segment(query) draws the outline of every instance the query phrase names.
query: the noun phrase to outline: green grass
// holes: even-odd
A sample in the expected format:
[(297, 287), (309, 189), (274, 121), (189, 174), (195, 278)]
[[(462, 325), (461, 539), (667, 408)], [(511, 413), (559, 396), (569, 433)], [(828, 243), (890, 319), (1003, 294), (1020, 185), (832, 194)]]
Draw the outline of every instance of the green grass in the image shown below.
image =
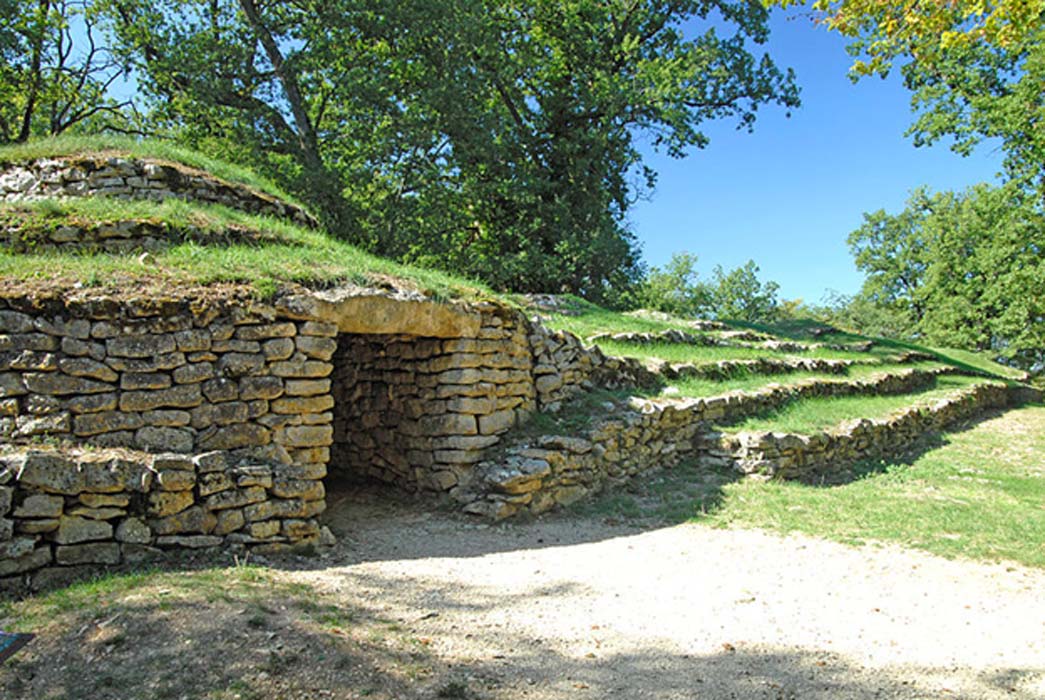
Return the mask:
[(894, 364), (871, 364), (851, 366), (846, 374), (832, 374), (809, 372), (801, 372), (759, 375), (760, 374), (742, 374), (723, 380), (715, 380), (696, 378), (677, 379), (670, 382), (670, 386), (678, 389), (677, 396), (690, 397), (704, 397), (717, 395), (736, 390), (753, 391), (771, 384), (796, 384), (805, 380), (818, 379), (841, 381), (866, 378), (880, 373), (895, 372), (911, 369), (929, 370), (941, 367), (940, 363), (924, 362), (904, 365)]
[(925, 390), (901, 395), (836, 397), (812, 399), (792, 402), (771, 413), (749, 419), (729, 427), (728, 432), (767, 431), (797, 433), (812, 433), (832, 427), (844, 421), (857, 418), (879, 418), (911, 405), (923, 405), (933, 400), (945, 397), (958, 390), (986, 381), (981, 378), (963, 376), (945, 375), (937, 378), (934, 386)]
[[(204, 245), (191, 241), (154, 253), (149, 263), (144, 265), (137, 254), (65, 253), (16, 254), (0, 252), (0, 276), (8, 280), (80, 283), (88, 286), (119, 287), (135, 281), (202, 284), (233, 282), (251, 284), (264, 295), (289, 282), (321, 287), (344, 283), (379, 285), (394, 279), (437, 299), (490, 297), (492, 293), (481, 284), (436, 271), (399, 264), (364, 252), (319, 231), (303, 228), (280, 220), (256, 216), (223, 207), (173, 201), (156, 203), (97, 198), (85, 198), (58, 202), (45, 200), (27, 206), (32, 213), (29, 233), (69, 222), (106, 222), (136, 220), (165, 223), (176, 229), (194, 225), (204, 233), (221, 233), (233, 228), (253, 234), (257, 242), (228, 245)], [(0, 209), (0, 220), (7, 219), (28, 205), (3, 205)]]
[(43, 158), (69, 157), (89, 155), (101, 152), (111, 152), (137, 158), (167, 161), (207, 172), (218, 178), (248, 186), (289, 202), (300, 205), (294, 198), (269, 180), (258, 175), (247, 168), (209, 157), (187, 148), (159, 139), (139, 140), (128, 137), (112, 135), (86, 136), (64, 135), (59, 137), (31, 140), (23, 144), (16, 144), (0, 147), (0, 165), (17, 164)]
[(573, 507), (577, 512), (617, 519), (656, 523), (692, 521), (722, 528), (759, 528), (784, 533), (801, 533), (851, 544), (889, 542), (949, 557), (961, 556), (992, 561), (1010, 561), (1045, 569), (1045, 421), (1045, 407), (1038, 405), (1011, 411), (965, 432), (944, 434), (938, 447), (909, 461), (896, 460), (864, 464), (855, 481), (828, 487), (792, 482), (743, 480), (732, 471), (687, 463), (628, 482), (625, 488)]
[[(1004, 417), (967, 432), (947, 435), (944, 446), (923, 455), (910, 464), (891, 462), (873, 465), (863, 479), (838, 487), (818, 488), (791, 482), (756, 483), (744, 480), (724, 487), (720, 506), (702, 515), (691, 511), (691, 517), (719, 526), (759, 527), (785, 532), (799, 532), (844, 541), (887, 540), (945, 555), (1016, 561), (1030, 566), (1045, 567), (1045, 476), (1045, 408), (1038, 406), (1012, 411)], [(1003, 426), (1007, 424), (1021, 426), (1017, 432)]]

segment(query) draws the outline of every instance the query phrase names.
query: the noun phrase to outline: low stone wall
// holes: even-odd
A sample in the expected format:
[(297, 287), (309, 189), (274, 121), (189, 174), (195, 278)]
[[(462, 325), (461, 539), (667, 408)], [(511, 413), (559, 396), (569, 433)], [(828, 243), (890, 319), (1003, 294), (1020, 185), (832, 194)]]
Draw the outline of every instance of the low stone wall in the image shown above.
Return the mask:
[(151, 200), (180, 199), (223, 205), (251, 213), (285, 218), (306, 226), (316, 226), (316, 220), (301, 208), (245, 186), (228, 182), (181, 165), (150, 160), (118, 156), (106, 158), (99, 156), (71, 156), (39, 160), (5, 166), (0, 177), (0, 201), (10, 202), (49, 198), (101, 196)]
[(556, 412), (563, 402), (584, 392), (598, 387), (609, 389), (625, 387), (656, 387), (662, 379), (636, 359), (606, 356), (598, 346), (587, 346), (576, 336), (567, 332), (549, 330), (535, 320), (530, 329), (529, 342), (533, 358), (533, 371), (538, 410)]
[(715, 424), (725, 424), (774, 409), (797, 399), (849, 395), (903, 394), (930, 386), (937, 375), (949, 370), (928, 371), (909, 369), (856, 381), (811, 379), (790, 386), (774, 385), (752, 392), (739, 391), (708, 398), (651, 400), (632, 398), (627, 403), (607, 402), (605, 413), (609, 418), (598, 421), (584, 436), (544, 436), (512, 445), (496, 457), (478, 464), (472, 485), (453, 494), (468, 512), (498, 519), (524, 512), (539, 514), (561, 504), (568, 504), (607, 485), (654, 468), (670, 466), (697, 450), (697, 438)]
[(900, 455), (930, 433), (947, 427), (989, 409), (1004, 408), (1025, 397), (1025, 389), (1015, 390), (1002, 384), (980, 384), (958, 391), (952, 396), (940, 399), (926, 406), (912, 406), (880, 419), (861, 419), (846, 422), (833, 429), (809, 435), (759, 432), (748, 432), (732, 434), (712, 433), (701, 436), (698, 445), (703, 461), (709, 465), (728, 466), (746, 475), (765, 479), (774, 478), (805, 480), (838, 478), (856, 463), (869, 459)]
[(192, 455), (170, 453), (153, 455), (126, 451), (48, 451), (33, 449), (0, 456), (0, 591), (35, 590), (83, 573), (85, 567), (134, 563), (158, 557), (170, 548), (248, 547), (270, 552), (291, 546), (319, 542), (321, 530), (316, 518), (325, 508), (323, 482), (308, 478), (293, 466), (234, 458), (224, 451)]
[(202, 245), (227, 245), (258, 242), (258, 237), (242, 229), (229, 229), (220, 233), (205, 233), (196, 227), (178, 228), (160, 222), (127, 220), (115, 223), (65, 224), (42, 230), (26, 230), (21, 216), (0, 217), (0, 246), (16, 253), (37, 253), (48, 251), (65, 253), (98, 251), (115, 254), (122, 254), (141, 251), (155, 252), (190, 240)]
[(854, 363), (850, 360), (837, 360), (813, 358), (758, 358), (749, 360), (725, 360), (707, 364), (671, 363), (660, 361), (647, 363), (646, 367), (667, 379), (698, 378), (714, 380), (722, 380), (739, 375), (770, 375), (800, 372), (812, 372), (828, 374), (845, 374)]

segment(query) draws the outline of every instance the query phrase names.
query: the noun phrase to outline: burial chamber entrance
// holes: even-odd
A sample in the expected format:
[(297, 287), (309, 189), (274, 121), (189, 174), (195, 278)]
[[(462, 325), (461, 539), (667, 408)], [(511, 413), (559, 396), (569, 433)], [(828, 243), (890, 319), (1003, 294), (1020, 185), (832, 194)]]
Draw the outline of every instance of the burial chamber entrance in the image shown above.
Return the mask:
[(330, 395), (333, 401), (333, 440), (329, 453), (327, 491), (362, 481), (376, 481), (408, 491), (450, 492), (467, 484), (475, 467), (507, 431), (535, 409), (533, 360), (525, 317), (496, 304), (457, 305), (379, 296), (350, 296), (325, 300), (320, 316), (338, 326), (337, 348), (331, 360)]

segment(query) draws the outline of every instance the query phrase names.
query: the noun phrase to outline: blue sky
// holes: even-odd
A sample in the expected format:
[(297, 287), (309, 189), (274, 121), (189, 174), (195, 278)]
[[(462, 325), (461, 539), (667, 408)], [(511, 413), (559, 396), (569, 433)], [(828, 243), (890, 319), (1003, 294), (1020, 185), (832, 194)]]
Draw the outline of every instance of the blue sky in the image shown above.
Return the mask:
[(867, 78), (853, 84), (846, 75), (851, 61), (842, 38), (816, 27), (799, 12), (774, 12), (767, 49), (779, 66), (795, 68), (803, 105), (787, 119), (782, 108), (764, 107), (752, 133), (736, 131), (734, 123), (706, 124), (711, 145), (680, 160), (650, 153), (647, 161), (660, 175), (651, 199), (637, 203), (628, 216), (649, 265), (664, 265), (675, 251), (687, 250), (699, 256), (698, 271), (705, 277), (718, 263), (729, 270), (752, 258), (760, 267), (763, 279), (776, 280), (781, 286), (780, 296), (819, 303), (828, 289), (851, 294), (859, 289), (863, 277), (854, 267), (844, 240), (861, 223), (862, 213), (875, 210), (900, 211), (910, 190), (924, 184), (935, 190), (958, 189), (994, 178), (1001, 166), (1001, 153), (986, 145), (966, 159), (951, 152), (946, 144), (917, 149), (904, 134), (911, 122), (910, 93), (903, 88), (898, 73), (886, 80)]

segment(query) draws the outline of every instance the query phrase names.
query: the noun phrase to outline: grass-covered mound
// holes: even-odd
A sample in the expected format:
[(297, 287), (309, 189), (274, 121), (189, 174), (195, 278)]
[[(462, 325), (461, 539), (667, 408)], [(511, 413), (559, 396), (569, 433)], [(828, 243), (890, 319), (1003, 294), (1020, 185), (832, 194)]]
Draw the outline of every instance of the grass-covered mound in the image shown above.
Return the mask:
[[(435, 299), (473, 298), (491, 295), (483, 285), (434, 270), (411, 267), (377, 257), (333, 237), (320, 229), (311, 229), (275, 218), (253, 215), (222, 206), (170, 199), (160, 202), (93, 196), (87, 197), (0, 203), (0, 227), (18, 233), (20, 252), (0, 251), (0, 274), (5, 292), (28, 290), (95, 287), (113, 292), (153, 290), (159, 292), (172, 285), (244, 284), (265, 297), (287, 283), (320, 288), (348, 284), (415, 290)], [(291, 199), (275, 186), (247, 170), (166, 143), (106, 137), (82, 138), (46, 139), (0, 149), (0, 165), (66, 156), (119, 155), (172, 162), (191, 167), (228, 181), (246, 185), (282, 199)], [(48, 233), (62, 227), (99, 228), (124, 222), (139, 222), (169, 233), (170, 245), (143, 256), (140, 249), (117, 254), (89, 248), (71, 251), (33, 250), (34, 241), (46, 239)]]
[(301, 205), (297, 200), (277, 185), (247, 168), (210, 157), (193, 150), (160, 140), (142, 140), (116, 135), (76, 136), (72, 134), (55, 137), (32, 140), (22, 144), (0, 146), (0, 168), (22, 164), (42, 159), (104, 156), (136, 158), (183, 166), (229, 182), (246, 186), (290, 203)]

